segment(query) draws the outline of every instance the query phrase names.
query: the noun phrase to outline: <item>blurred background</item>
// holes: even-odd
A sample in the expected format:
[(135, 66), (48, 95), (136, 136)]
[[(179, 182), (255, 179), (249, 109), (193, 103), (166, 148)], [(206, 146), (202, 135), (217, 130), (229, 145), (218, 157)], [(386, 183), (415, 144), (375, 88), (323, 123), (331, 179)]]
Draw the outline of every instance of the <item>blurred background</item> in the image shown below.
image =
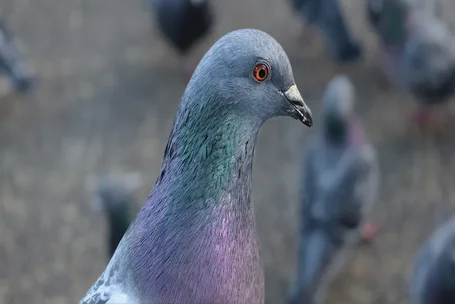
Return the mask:
[[(106, 224), (103, 217), (90, 210), (91, 193), (87, 192), (86, 177), (140, 171), (144, 180), (136, 196), (138, 209), (144, 202), (158, 175), (164, 150), (180, 97), (186, 85), (174, 52), (157, 32), (146, 1), (101, 0), (4, 0), (0, 5), (0, 16), (13, 33), (15, 43), (36, 79), (36, 87), (31, 94), (9, 94), (7, 79), (1, 79), (0, 120), (0, 303), (14, 304), (33, 303), (60, 304), (78, 302), (106, 266)], [(437, 135), (413, 134), (406, 130), (406, 117), (414, 104), (409, 94), (388, 87), (380, 68), (377, 40), (366, 23), (364, 0), (342, 0), (353, 32), (361, 39), (365, 50), (363, 61), (347, 65), (334, 63), (319, 44), (305, 44), (299, 35), (299, 23), (286, 0), (213, 0), (216, 16), (215, 28), (200, 47), (203, 53), (222, 35), (237, 28), (252, 27), (267, 31), (281, 43), (289, 55), (301, 93), (317, 118), (322, 90), (335, 73), (347, 73), (357, 88), (357, 107), (371, 140), (378, 151), (382, 174), (379, 202), (375, 206), (374, 217), (381, 226), (380, 233), (372, 245), (358, 248), (330, 290), (329, 303), (343, 304), (388, 303), (408, 303), (408, 275), (415, 252), (454, 200), (455, 132), (452, 126)], [(290, 119), (276, 119), (267, 123), (261, 132), (255, 158), (253, 199), (266, 277), (266, 303), (284, 303), (296, 262), (298, 191), (301, 163), (306, 141), (313, 131)], [(444, 7), (445, 20), (454, 22), (455, 3), (445, 0)]]

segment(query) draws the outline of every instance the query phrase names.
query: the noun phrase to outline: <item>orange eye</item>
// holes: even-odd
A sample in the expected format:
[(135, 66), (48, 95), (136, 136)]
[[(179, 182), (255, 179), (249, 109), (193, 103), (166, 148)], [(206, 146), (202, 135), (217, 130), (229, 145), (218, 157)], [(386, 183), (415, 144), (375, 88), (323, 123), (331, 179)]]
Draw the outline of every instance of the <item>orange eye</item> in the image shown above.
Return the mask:
[(269, 69), (267, 65), (262, 63), (260, 63), (256, 65), (253, 70), (253, 77), (254, 77), (256, 81), (261, 82), (265, 81), (269, 75)]

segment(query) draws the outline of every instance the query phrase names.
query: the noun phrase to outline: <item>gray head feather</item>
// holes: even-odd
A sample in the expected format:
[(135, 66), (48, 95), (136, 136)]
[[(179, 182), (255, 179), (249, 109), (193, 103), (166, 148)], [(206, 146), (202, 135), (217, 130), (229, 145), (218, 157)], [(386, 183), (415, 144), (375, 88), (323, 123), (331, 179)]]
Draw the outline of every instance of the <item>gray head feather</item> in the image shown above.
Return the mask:
[(354, 110), (355, 92), (355, 87), (346, 75), (338, 75), (333, 78), (326, 87), (323, 98), (324, 113), (336, 113), (341, 117), (346, 119), (350, 117)]
[[(220, 38), (204, 56), (195, 71), (184, 94), (184, 101), (186, 95), (190, 94), (197, 97), (183, 103), (185, 108), (193, 105), (188, 103), (210, 101), (199, 106), (208, 108), (217, 107), (221, 110), (228, 106), (230, 112), (235, 107), (235, 114), (240, 114), (249, 120), (261, 123), (270, 118), (277, 116), (291, 116), (296, 117), (295, 107), (290, 107), (289, 102), (297, 106), (307, 119), (311, 120), (311, 112), (304, 102), (296, 88), (292, 68), (289, 60), (281, 45), (272, 37), (263, 31), (252, 29), (244, 29), (231, 32)], [(269, 66), (270, 70), (268, 79), (262, 83), (258, 83), (252, 79), (252, 70), (257, 63), (264, 63)], [(286, 95), (292, 90), (294, 96)]]

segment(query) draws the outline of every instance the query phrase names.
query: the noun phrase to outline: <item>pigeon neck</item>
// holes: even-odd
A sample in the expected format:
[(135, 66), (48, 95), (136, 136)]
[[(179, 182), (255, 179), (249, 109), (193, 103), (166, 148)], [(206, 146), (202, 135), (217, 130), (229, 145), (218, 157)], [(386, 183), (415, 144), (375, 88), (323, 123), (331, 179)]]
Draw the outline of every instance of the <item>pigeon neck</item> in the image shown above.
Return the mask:
[[(189, 295), (186, 289), (179, 290), (176, 298), (183, 299), (189, 298), (196, 299), (198, 303), (222, 303), (227, 296), (230, 303), (263, 303), (264, 286), (262, 269), (259, 254), (259, 247), (250, 198), (252, 177), (252, 163), (255, 143), (261, 123), (255, 124), (252, 116), (233, 116), (220, 109), (218, 113), (201, 111), (195, 113), (193, 108), (189, 109), (181, 106), (167, 145), (160, 175), (149, 199), (134, 223), (144, 223), (136, 229), (132, 229), (131, 244), (141, 244), (133, 248), (136, 256), (154, 256), (147, 260), (151, 265), (142, 269), (158, 269), (161, 277), (157, 280), (157, 284), (164, 284), (177, 279), (203, 288), (195, 289), (193, 296)], [(139, 271), (136, 277), (141, 281), (149, 281), (152, 274), (148, 271)], [(166, 259), (162, 259), (153, 252), (165, 252)], [(146, 299), (149, 291), (144, 288), (143, 292)], [(215, 297), (209, 299), (210, 293)]]
[(348, 136), (349, 126), (348, 122), (344, 119), (338, 115), (330, 114), (325, 116), (324, 135), (328, 142), (338, 145), (345, 143)]
[(340, 120), (327, 123), (324, 130), (324, 134), (327, 141), (331, 144), (338, 146), (342, 146), (348, 144), (354, 146), (361, 146), (365, 143), (364, 135), (360, 126), (360, 122), (354, 117), (353, 117), (346, 121)]
[[(167, 145), (160, 176), (157, 182), (158, 188), (161, 184), (174, 183), (173, 190), (180, 198), (169, 202), (178, 204), (183, 208), (187, 209), (189, 204), (199, 207), (206, 204), (216, 205), (222, 203), (249, 204), (251, 185), (252, 162), (257, 135), (262, 124), (260, 121), (255, 123), (253, 118), (246, 115), (232, 113), (227, 109), (217, 109), (218, 113), (200, 110), (197, 114), (194, 109), (186, 109), (182, 107), (176, 121)], [(185, 205), (181, 203), (181, 193), (185, 193)], [(194, 114), (199, 116), (190, 119)]]

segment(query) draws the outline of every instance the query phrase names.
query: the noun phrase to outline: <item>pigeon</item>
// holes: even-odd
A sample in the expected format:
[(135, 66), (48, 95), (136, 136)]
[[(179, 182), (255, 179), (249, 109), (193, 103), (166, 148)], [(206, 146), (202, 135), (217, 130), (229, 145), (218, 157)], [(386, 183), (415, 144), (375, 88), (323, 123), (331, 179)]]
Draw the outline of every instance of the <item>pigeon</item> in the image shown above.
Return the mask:
[(302, 184), (302, 205), (297, 274), (290, 294), (288, 304), (302, 303), (311, 304), (324, 303), (327, 287), (342, 265), (348, 252), (356, 242), (363, 240), (371, 241), (378, 229), (373, 223), (368, 223), (366, 219), (376, 199), (379, 180), (379, 167), (374, 149), (368, 142), (360, 123), (354, 113), (354, 86), (346, 75), (336, 75), (327, 85), (323, 98), (322, 129), (311, 139), (304, 161)]
[(22, 93), (28, 91), (31, 87), (32, 80), (30, 76), (26, 70), (23, 63), (20, 58), (16, 49), (13, 43), (11, 34), (2, 21), (0, 21), (0, 68), (3, 72), (10, 80), (15, 90)]
[(434, 118), (434, 106), (446, 103), (455, 93), (455, 37), (447, 25), (439, 19), (433, 16), (420, 14), (415, 16), (411, 21), (412, 25), (407, 43), (404, 49), (403, 59), (400, 67), (404, 86), (415, 96), (420, 105), (415, 115), (418, 122), (423, 123), (431, 123)]
[(448, 304), (455, 303), (455, 216), (451, 216), (451, 218), (438, 228), (423, 244), (416, 256), (410, 279), (411, 304)]
[(420, 106), (413, 114), (413, 118), (421, 127), (430, 124), (434, 119), (434, 106), (448, 101), (455, 92), (455, 38), (446, 23), (439, 19), (432, 8), (421, 9), (408, 5), (401, 1), (395, 0), (371, 0), (383, 2), (374, 8), (375, 17), (369, 20), (375, 20), (372, 24), (379, 36), (385, 54), (386, 72), (391, 83), (404, 89), (412, 94)]
[(312, 34), (314, 29), (320, 33), (324, 40), (327, 48), (334, 59), (341, 62), (351, 62), (359, 60), (362, 56), (362, 47), (359, 42), (354, 36), (344, 18), (343, 11), (341, 6), (338, 0), (320, 0), (316, 1), (310, 0), (292, 0), (292, 6), (299, 16), (304, 20), (305, 25), (305, 30), (309, 29)]
[(383, 47), (398, 45), (404, 43), (406, 38), (406, 19), (409, 11), (411, 11), (440, 17), (442, 9), (441, 4), (439, 0), (366, 0), (367, 18), (371, 27), (378, 35)]
[(109, 235), (108, 240), (109, 258), (111, 258), (124, 234), (129, 226), (134, 216), (134, 212), (133, 208), (135, 203), (134, 192), (140, 186), (141, 178), (138, 174), (129, 174), (123, 179), (105, 178), (100, 181), (96, 188), (91, 204), (94, 211), (98, 212), (102, 212), (106, 214), (108, 225), (108, 231)]
[(372, 29), (377, 34), (382, 52), (384, 64), (384, 68), (389, 84), (399, 85), (399, 79), (397, 70), (397, 66), (403, 52), (403, 47), (406, 42), (407, 35), (406, 30), (406, 12), (408, 8), (402, 0), (366, 0), (367, 18)]
[(259, 251), (251, 200), (253, 154), (258, 133), (264, 122), (271, 118), (279, 116), (291, 116), (310, 128), (313, 123), (311, 111), (304, 101), (295, 83), (290, 62), (281, 45), (267, 33), (253, 29), (239, 29), (224, 35), (204, 55), (192, 76), (183, 94), (164, 154), (161, 170), (154, 187), (141, 210), (131, 224), (105, 270), (83, 298), (80, 304), (120, 303), (165, 304), (196, 303), (264, 304), (264, 276)]
[(188, 54), (196, 44), (203, 38), (207, 36), (212, 28), (214, 20), (214, 10), (209, 0), (151, 0), (151, 7), (154, 14), (157, 26), (163, 35), (167, 40), (177, 51), (182, 59), (185, 59), (184, 65), (184, 72), (190, 76), (194, 69), (194, 65), (190, 59), (186, 58)]

